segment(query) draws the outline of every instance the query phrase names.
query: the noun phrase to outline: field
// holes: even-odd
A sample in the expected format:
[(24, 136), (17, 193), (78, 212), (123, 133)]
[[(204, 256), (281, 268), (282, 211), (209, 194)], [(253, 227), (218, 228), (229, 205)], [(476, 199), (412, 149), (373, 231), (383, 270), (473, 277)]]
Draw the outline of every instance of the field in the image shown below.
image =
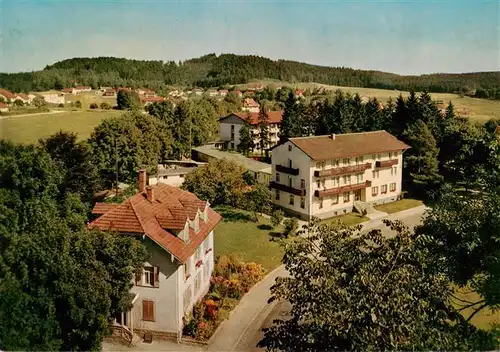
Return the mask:
[(355, 212), (351, 212), (346, 214), (334, 217), (328, 219), (322, 220), (322, 223), (330, 225), (336, 224), (338, 220), (339, 221), (343, 224), (347, 226), (351, 226), (356, 225), (369, 220), (369, 218)]
[(65, 95), (65, 100), (66, 104), (73, 102), (74, 103), (79, 100), (81, 103), (83, 109), (88, 109), (92, 103), (96, 103), (99, 106), (101, 103), (106, 102), (112, 107), (116, 105), (116, 97), (106, 97), (96, 94), (93, 92), (89, 92), (85, 93), (80, 93), (76, 95), (69, 94)]
[[(432, 93), (433, 100), (442, 100), (445, 105), (450, 101), (454, 104), (456, 111), (461, 115), (469, 117), (480, 122), (484, 122), (492, 118), (500, 118), (500, 101), (489, 100), (466, 97), (461, 97), (457, 94), (441, 93)], [(409, 93), (404, 91), (378, 89), (370, 88), (345, 87), (337, 86), (331, 86), (315, 83), (298, 83), (294, 84), (270, 80), (264, 81), (256, 81), (250, 84), (261, 83), (265, 85), (270, 84), (281, 86), (289, 85), (301, 89), (310, 89), (322, 87), (326, 89), (333, 90), (339, 89), (352, 94), (358, 93), (362, 97), (376, 97), (379, 101), (386, 102), (391, 96), (394, 100), (401, 94), (406, 97)], [(243, 89), (248, 85), (237, 85), (239, 88)]]
[(65, 131), (76, 132), (81, 140), (88, 138), (95, 127), (103, 119), (120, 115), (123, 112), (115, 110), (90, 110), (72, 111), (66, 110), (59, 113), (52, 113), (29, 116), (11, 117), (0, 119), (0, 138), (9, 140), (19, 143), (34, 143), (40, 138), (46, 137), (61, 130)]

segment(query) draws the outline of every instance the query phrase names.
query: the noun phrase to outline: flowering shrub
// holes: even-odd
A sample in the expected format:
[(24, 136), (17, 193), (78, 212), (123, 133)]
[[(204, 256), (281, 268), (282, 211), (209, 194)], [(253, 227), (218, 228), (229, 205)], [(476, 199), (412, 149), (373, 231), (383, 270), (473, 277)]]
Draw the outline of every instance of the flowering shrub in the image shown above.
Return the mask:
[(209, 293), (201, 300), (194, 305), (191, 315), (185, 318), (184, 335), (190, 336), (202, 341), (210, 338), (222, 320), (227, 319), (229, 313), (236, 305), (238, 301), (252, 286), (263, 278), (265, 271), (260, 264), (252, 263), (244, 263), (237, 256), (232, 255), (228, 256), (221, 256), (218, 260), (214, 268), (214, 275), (211, 279), (211, 284)]

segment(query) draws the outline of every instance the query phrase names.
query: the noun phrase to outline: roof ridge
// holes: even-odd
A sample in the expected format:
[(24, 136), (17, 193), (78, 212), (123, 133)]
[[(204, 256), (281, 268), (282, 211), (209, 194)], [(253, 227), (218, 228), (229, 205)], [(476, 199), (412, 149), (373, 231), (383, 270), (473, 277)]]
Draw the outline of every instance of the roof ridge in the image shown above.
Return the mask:
[(375, 131), (353, 132), (349, 133), (334, 133), (323, 135), (302, 136), (298, 137), (293, 137), (287, 138), (290, 140), (307, 139), (312, 138), (329, 137), (333, 134), (337, 136), (357, 135), (363, 134), (367, 134), (378, 133), (383, 132), (388, 133), (387, 131), (383, 130), (377, 130)]
[[(127, 203), (127, 200), (130, 204), (132, 208), (132, 210), (138, 221), (140, 225), (144, 232), (145, 234), (146, 232), (146, 230), (142, 220), (136, 210), (134, 205), (132, 201), (131, 201), (133, 197), (130, 198), (126, 200)], [(142, 193), (140, 193), (138, 194), (142, 196)], [(156, 213), (155, 215), (155, 220), (156, 218)]]

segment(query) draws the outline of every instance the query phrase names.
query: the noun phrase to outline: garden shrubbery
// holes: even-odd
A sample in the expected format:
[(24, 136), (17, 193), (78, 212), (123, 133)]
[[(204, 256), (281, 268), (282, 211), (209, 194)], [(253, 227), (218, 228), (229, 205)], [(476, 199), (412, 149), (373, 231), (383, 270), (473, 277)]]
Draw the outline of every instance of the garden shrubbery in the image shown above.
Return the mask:
[(244, 294), (254, 285), (264, 277), (265, 271), (260, 264), (243, 262), (238, 256), (231, 255), (218, 258), (217, 263), (214, 268), (210, 289), (206, 296), (194, 305), (192, 313), (185, 318), (184, 335), (189, 336), (201, 341), (208, 340), (221, 322), (229, 317), (229, 313), (233, 309)]

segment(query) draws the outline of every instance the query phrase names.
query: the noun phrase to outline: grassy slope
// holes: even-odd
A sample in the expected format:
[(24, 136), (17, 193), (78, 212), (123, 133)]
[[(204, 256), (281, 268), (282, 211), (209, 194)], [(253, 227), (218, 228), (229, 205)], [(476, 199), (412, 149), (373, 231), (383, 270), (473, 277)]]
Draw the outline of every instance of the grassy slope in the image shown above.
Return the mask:
[(217, 211), (225, 218), (214, 230), (214, 246), (216, 255), (221, 255), (235, 253), (240, 255), (244, 262), (254, 262), (262, 264), (264, 268), (270, 271), (280, 265), (284, 251), (278, 242), (272, 241), (272, 231), (269, 220), (260, 218), (258, 223), (252, 221), (252, 215), (248, 212), (243, 210), (226, 207), (217, 207)]
[[(467, 116), (477, 121), (484, 122), (492, 118), (500, 118), (500, 101), (489, 100), (466, 97), (461, 98), (459, 95), (447, 93), (431, 93), (434, 100), (442, 100), (446, 105), (450, 100), (455, 105), (456, 111), (462, 115)], [(380, 101), (385, 102), (391, 97), (395, 99), (401, 94), (407, 96), (408, 92), (393, 90), (389, 90), (370, 88), (331, 86), (315, 83), (300, 83), (294, 84), (271, 80), (251, 82), (253, 84), (257, 83), (268, 84), (273, 84), (278, 86), (287, 85), (303, 89), (318, 87), (322, 87), (333, 90), (339, 89), (352, 94), (358, 93), (360, 96), (375, 97)], [(237, 85), (242, 89), (247, 85)]]
[(40, 138), (46, 137), (61, 130), (74, 132), (78, 133), (80, 139), (84, 139), (88, 138), (93, 130), (99, 123), (102, 119), (120, 115), (123, 112), (114, 110), (103, 111), (99, 110), (82, 110), (80, 111), (69, 111), (62, 113), (42, 115), (4, 118), (0, 120), (0, 138), (5, 138), (20, 143), (31, 143), (35, 142)]

